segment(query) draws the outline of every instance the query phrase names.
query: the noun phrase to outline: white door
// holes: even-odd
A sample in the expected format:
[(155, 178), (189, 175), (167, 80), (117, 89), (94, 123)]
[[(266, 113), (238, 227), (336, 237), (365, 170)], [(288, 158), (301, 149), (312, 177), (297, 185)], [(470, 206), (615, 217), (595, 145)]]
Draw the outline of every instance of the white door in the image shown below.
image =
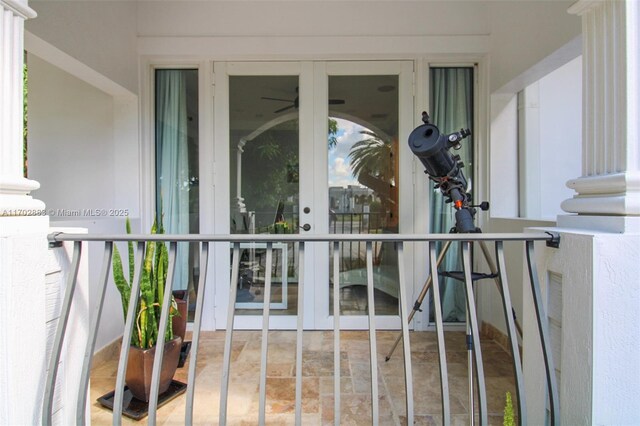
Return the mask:
[[(215, 76), (216, 196), (215, 221), (216, 233), (300, 233), (304, 234), (412, 232), (411, 157), (404, 143), (413, 125), (412, 63), (397, 61), (379, 62), (333, 62), (215, 63)], [(305, 328), (329, 328), (333, 327), (332, 284), (329, 243), (315, 243), (306, 245), (303, 309)], [(295, 244), (274, 244), (273, 279), (270, 328), (295, 328), (298, 308), (298, 260)], [(240, 278), (237, 289), (235, 327), (240, 328), (260, 328), (264, 302), (265, 248), (259, 245), (242, 245)], [(343, 328), (367, 328), (364, 250), (364, 244), (340, 245), (340, 303)], [(374, 275), (377, 323), (380, 328), (398, 327), (397, 264), (393, 245), (377, 244), (374, 248)], [(224, 247), (216, 249), (216, 324), (218, 328), (224, 327), (227, 313), (230, 251)]]

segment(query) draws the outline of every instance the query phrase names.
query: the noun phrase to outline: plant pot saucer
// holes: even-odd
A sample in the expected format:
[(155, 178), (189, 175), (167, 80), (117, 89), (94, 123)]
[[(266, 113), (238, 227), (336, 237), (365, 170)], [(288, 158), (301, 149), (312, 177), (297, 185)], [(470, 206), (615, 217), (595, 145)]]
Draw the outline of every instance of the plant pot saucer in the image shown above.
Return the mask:
[[(141, 401), (134, 397), (126, 385), (125, 385), (123, 399), (123, 407), (122, 414), (125, 416), (135, 420), (140, 420), (148, 415), (148, 402)], [(164, 405), (186, 391), (187, 384), (173, 379), (166, 391), (158, 396), (158, 408)], [(115, 390), (109, 392), (96, 400), (103, 406), (113, 411)]]

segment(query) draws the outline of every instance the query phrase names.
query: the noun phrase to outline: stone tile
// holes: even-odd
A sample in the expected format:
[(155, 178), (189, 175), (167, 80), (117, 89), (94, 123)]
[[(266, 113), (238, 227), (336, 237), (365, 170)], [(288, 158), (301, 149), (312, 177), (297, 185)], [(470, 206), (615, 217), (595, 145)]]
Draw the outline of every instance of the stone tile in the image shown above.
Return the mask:
[[(414, 415), (414, 420), (413, 425), (420, 426), (437, 426), (442, 424), (441, 416), (435, 415)], [(407, 425), (407, 419), (406, 415), (399, 415), (399, 421), (401, 425)]]
[[(312, 376), (316, 377), (321, 376), (333, 376), (334, 370), (334, 353), (325, 351), (310, 351), (303, 354), (302, 368), (304, 376)], [(348, 357), (346, 352), (340, 352), (340, 365), (341, 377), (350, 377), (351, 373), (349, 367)]]
[[(368, 425), (372, 424), (371, 411), (371, 395), (354, 394), (342, 396), (340, 402), (340, 425)], [(386, 396), (380, 396), (378, 401), (379, 407), (379, 424), (384, 425), (396, 424), (391, 406)], [(334, 400), (333, 396), (321, 396), (322, 422), (323, 425), (333, 425), (335, 413), (334, 410)]]
[[(371, 368), (369, 363), (364, 363), (352, 362), (350, 366), (352, 376), (354, 393), (360, 393), (371, 394)], [(386, 387), (384, 381), (382, 372), (378, 368), (377, 372), (378, 376), (378, 392), (380, 396), (386, 394)]]
[[(333, 377), (320, 377), (320, 395), (334, 395), (334, 385), (335, 381)], [(340, 390), (341, 394), (350, 393), (354, 392), (353, 386), (353, 382), (351, 377), (341, 377), (341, 385)]]
[[(303, 338), (303, 425), (333, 424), (333, 330), (323, 331), (305, 331)], [(257, 423), (261, 338), (261, 331), (234, 331), (228, 403), (228, 424), (253, 425)], [(369, 333), (365, 331), (342, 331), (340, 337), (342, 424), (371, 424), (369, 344)], [(286, 425), (295, 423), (295, 331), (270, 331), (269, 336), (269, 358), (267, 368), (267, 424)], [(440, 377), (436, 336), (433, 332), (410, 332), (414, 392), (415, 424), (441, 424)], [(196, 387), (194, 407), (194, 425), (218, 425), (223, 355), (225, 332), (202, 332), (196, 370)], [(400, 344), (388, 362), (384, 358), (398, 337), (398, 331), (376, 331), (377, 344), (380, 414), (380, 424), (406, 424), (406, 406), (403, 355), (403, 348)], [(504, 405), (504, 395), (507, 390), (515, 397), (511, 357), (494, 342), (483, 339), (482, 344), (488, 399), (489, 424), (501, 424)], [(467, 356), (464, 332), (446, 332), (445, 336), (452, 417), (452, 424), (468, 424), (467, 406)], [(92, 401), (114, 388), (117, 363), (115, 359), (93, 367), (90, 396)], [(158, 411), (158, 424), (184, 424), (184, 395)], [(90, 410), (93, 424), (111, 424), (111, 411), (102, 409), (95, 402)], [(190, 358), (185, 367), (177, 370), (175, 378), (186, 383)], [(122, 424), (134, 424), (128, 419), (124, 419)]]
[[(295, 395), (296, 387), (295, 378), (267, 378), (266, 385), (266, 399), (265, 412), (268, 414), (284, 414), (291, 413), (295, 414)], [(303, 378), (302, 391), (302, 409), (303, 413), (319, 414), (320, 392), (319, 378)], [(259, 402), (256, 397), (251, 410), (257, 413), (259, 410)]]
[[(486, 377), (485, 382), (487, 401), (487, 413), (492, 414), (500, 415), (504, 412), (505, 396), (507, 391), (510, 391), (513, 399), (514, 409), (517, 409), (517, 403), (514, 383), (511, 379), (504, 377)], [(451, 391), (455, 394), (460, 395), (464, 395), (461, 400), (467, 412), (469, 408), (468, 393), (468, 379), (465, 377), (454, 377), (450, 382)], [(477, 392), (474, 401), (475, 412), (479, 411), (479, 401), (478, 403)], [(477, 385), (474, 379), (474, 387)]]

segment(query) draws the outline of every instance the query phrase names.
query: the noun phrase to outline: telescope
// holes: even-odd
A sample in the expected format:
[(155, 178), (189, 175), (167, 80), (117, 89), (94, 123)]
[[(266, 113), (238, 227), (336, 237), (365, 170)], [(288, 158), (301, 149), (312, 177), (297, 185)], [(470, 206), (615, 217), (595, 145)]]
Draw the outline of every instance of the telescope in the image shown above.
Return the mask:
[(455, 227), (450, 231), (458, 233), (473, 233), (482, 232), (473, 224), (477, 206), (484, 211), (488, 210), (489, 202), (484, 202), (479, 205), (471, 205), (471, 195), (467, 192), (468, 186), (467, 181), (462, 171), (464, 165), (459, 155), (451, 155), (450, 148), (460, 149), (462, 140), (471, 135), (470, 129), (462, 129), (458, 132), (447, 134), (441, 133), (437, 126), (431, 123), (427, 112), (422, 112), (422, 118), (423, 124), (414, 129), (409, 136), (409, 146), (412, 151), (420, 160), (425, 168), (425, 172), (435, 184), (435, 189), (439, 189), (445, 198), (445, 202), (452, 203), (456, 211), (455, 216)]

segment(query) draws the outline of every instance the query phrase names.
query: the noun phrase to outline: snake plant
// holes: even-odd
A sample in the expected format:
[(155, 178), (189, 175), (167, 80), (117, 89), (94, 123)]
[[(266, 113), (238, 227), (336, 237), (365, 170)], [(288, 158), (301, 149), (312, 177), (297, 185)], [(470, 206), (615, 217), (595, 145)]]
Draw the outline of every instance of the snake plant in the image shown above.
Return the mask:
[[(152, 348), (159, 339), (159, 326), (162, 302), (164, 297), (164, 289), (167, 277), (168, 253), (165, 243), (150, 241), (146, 245), (140, 280), (140, 288), (139, 301), (136, 312), (134, 329), (132, 334), (131, 345), (144, 349)], [(135, 260), (134, 255), (134, 242), (128, 242), (128, 265), (129, 279), (125, 278), (121, 255), (114, 244), (113, 272), (114, 282), (120, 293), (124, 318), (126, 317), (131, 297), (131, 285), (134, 279)], [(171, 300), (170, 319), (164, 334), (164, 340), (167, 341), (173, 338), (171, 319), (178, 314), (176, 302), (172, 295)], [(155, 220), (151, 230), (151, 234), (164, 233), (164, 229), (160, 219), (159, 227)], [(128, 217), (126, 223), (127, 234), (131, 234), (131, 225)]]

